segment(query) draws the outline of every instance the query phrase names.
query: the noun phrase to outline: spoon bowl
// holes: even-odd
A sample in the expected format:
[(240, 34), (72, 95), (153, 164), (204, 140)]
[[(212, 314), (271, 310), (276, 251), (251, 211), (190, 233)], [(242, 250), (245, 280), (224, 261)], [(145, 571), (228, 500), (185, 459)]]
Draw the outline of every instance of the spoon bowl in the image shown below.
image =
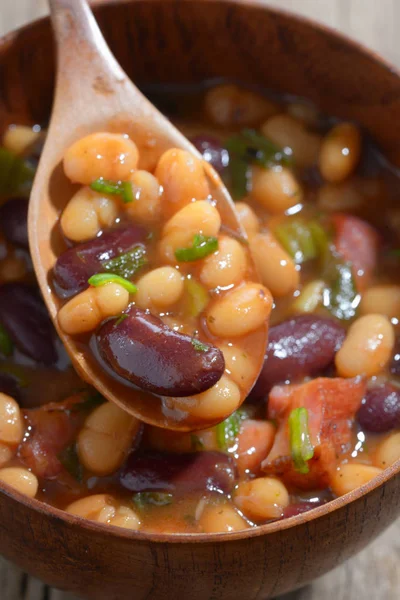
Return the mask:
[[(30, 198), (28, 225), (31, 253), (38, 282), (51, 317), (76, 370), (82, 379), (92, 385), (106, 398), (145, 422), (164, 428), (186, 431), (204, 428), (215, 424), (215, 420), (196, 422), (189, 419), (178, 420), (162, 408), (162, 402), (150, 394), (135, 390), (110, 375), (82, 344), (64, 333), (58, 323), (57, 314), (61, 304), (51, 286), (49, 278), (58, 255), (65, 247), (57, 225), (62, 210), (76, 189), (63, 174), (62, 161), (65, 150), (78, 139), (97, 131), (128, 134), (138, 146), (140, 157), (139, 168), (153, 169), (162, 153), (172, 147), (186, 150), (201, 159), (202, 157), (194, 147), (143, 95), (128, 78), (110, 51), (88, 5), (86, 0), (49, 0), (53, 30), (57, 41), (58, 59), (55, 99), (48, 133)], [(225, 230), (244, 239), (246, 236), (239, 222), (229, 193), (212, 167), (204, 162), (211, 189)], [(267, 337), (267, 324), (255, 342), (259, 350), (258, 373), (261, 368)]]

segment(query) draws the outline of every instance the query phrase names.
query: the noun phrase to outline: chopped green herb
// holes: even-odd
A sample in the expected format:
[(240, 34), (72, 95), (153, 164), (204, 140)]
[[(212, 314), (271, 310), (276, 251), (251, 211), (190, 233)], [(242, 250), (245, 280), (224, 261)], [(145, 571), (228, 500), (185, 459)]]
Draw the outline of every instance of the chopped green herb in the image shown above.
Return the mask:
[(218, 238), (210, 236), (205, 236), (201, 234), (197, 234), (193, 237), (192, 246), (187, 248), (178, 248), (175, 252), (175, 256), (179, 262), (190, 262), (202, 259), (218, 250)]
[(88, 281), (89, 285), (96, 287), (102, 286), (111, 283), (116, 283), (120, 285), (124, 288), (131, 294), (136, 293), (137, 287), (132, 283), (126, 279), (116, 274), (112, 273), (100, 273), (90, 277)]
[(196, 351), (201, 352), (207, 352), (207, 351), (209, 348), (209, 346), (203, 343), (199, 340), (196, 338), (192, 338), (191, 342)]
[(291, 154), (278, 146), (270, 140), (255, 130), (246, 129), (242, 131), (242, 136), (248, 144), (248, 148), (257, 151), (257, 157), (255, 160), (256, 164), (267, 168), (275, 164), (282, 164), (290, 167), (293, 163), (293, 158)]
[(185, 279), (184, 285), (185, 289), (185, 295), (184, 300), (185, 308), (185, 312), (190, 316), (196, 317), (203, 312), (209, 301), (209, 296), (208, 292), (197, 280), (192, 277)]
[(134, 275), (148, 262), (145, 248), (141, 245), (135, 246), (129, 251), (102, 263), (103, 270), (108, 271), (126, 279), (131, 280)]
[(191, 434), (190, 438), (191, 440), (191, 448), (196, 451), (199, 450), (204, 450), (204, 445), (200, 438), (196, 435), (195, 434)]
[(327, 233), (317, 221), (306, 222), (304, 219), (297, 218), (295, 219), (287, 219), (276, 227), (274, 231), (276, 237), (284, 248), (297, 264), (301, 264), (317, 257), (325, 257), (329, 247), (329, 241)]
[(232, 197), (235, 201), (240, 200), (247, 195), (249, 187), (249, 178), (250, 172), (248, 163), (241, 158), (232, 154), (229, 161), (229, 180)]
[(173, 500), (173, 495), (165, 492), (147, 491), (136, 493), (133, 497), (133, 502), (139, 510), (144, 510), (148, 507), (155, 506), (159, 507), (162, 506), (166, 506), (172, 504)]
[(96, 392), (88, 392), (85, 398), (80, 402), (73, 405), (70, 410), (72, 412), (88, 412), (99, 406), (105, 402), (104, 397), (100, 393)]
[(229, 153), (229, 158), (228, 173), (231, 192), (234, 200), (240, 200), (247, 194), (249, 186), (250, 165), (254, 164), (264, 168), (269, 168), (274, 165), (279, 164), (283, 164), (288, 165), (292, 163), (292, 157), (268, 139), (254, 130), (246, 129), (241, 132), (231, 137), (226, 141), (225, 146)]
[(314, 456), (314, 449), (311, 442), (308, 425), (308, 410), (305, 408), (297, 408), (292, 410), (289, 417), (289, 429), (291, 453), (294, 464), (295, 470), (303, 474), (307, 474), (309, 471), (308, 461)]
[(326, 271), (324, 278), (327, 284), (323, 294), (323, 304), (330, 312), (335, 317), (342, 320), (348, 320), (353, 318), (356, 314), (360, 299), (353, 276), (351, 263), (344, 261), (339, 257), (332, 254), (331, 260)]
[(119, 326), (122, 322), (128, 318), (128, 315), (123, 313), (117, 318), (114, 324), (114, 326)]
[(389, 251), (388, 254), (391, 256), (396, 257), (400, 257), (400, 248), (398, 249), (394, 249)]
[(76, 479), (80, 484), (83, 480), (83, 467), (79, 459), (77, 451), (76, 444), (74, 443), (67, 447), (62, 450), (58, 455), (58, 459), (60, 462), (75, 480)]
[(13, 354), (13, 345), (12, 341), (3, 325), (1, 323), (0, 325), (0, 353), (7, 357)]
[(135, 200), (133, 192), (132, 185), (130, 182), (116, 181), (107, 180), (100, 178), (91, 183), (90, 187), (94, 191), (100, 193), (112, 195), (119, 195), (124, 203), (130, 203)]
[(0, 147), (0, 195), (7, 195), (11, 196), (16, 195), (29, 195), (30, 190), (36, 170), (23, 158), (17, 156), (8, 150)]
[(245, 412), (241, 410), (237, 410), (226, 419), (217, 425), (216, 428), (217, 444), (219, 448), (223, 450), (227, 450), (233, 446), (239, 433), (241, 423), (247, 416)]

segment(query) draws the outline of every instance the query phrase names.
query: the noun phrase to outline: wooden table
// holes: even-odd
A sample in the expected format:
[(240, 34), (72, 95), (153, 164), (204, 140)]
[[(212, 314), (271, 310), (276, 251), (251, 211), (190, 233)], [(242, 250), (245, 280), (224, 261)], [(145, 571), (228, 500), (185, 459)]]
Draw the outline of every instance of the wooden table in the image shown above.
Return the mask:
[[(344, 565), (299, 591), (285, 596), (282, 600), (398, 600), (400, 596), (400, 522), (397, 522), (371, 546)], [(398, 34), (400, 23), (400, 0), (265, 0), (267, 4), (293, 10), (337, 28), (380, 52), (394, 63), (400, 65), (400, 46)], [(0, 600), (77, 600), (75, 596), (49, 588), (40, 582), (30, 577), (0, 558)], [(47, 12), (47, 0), (1, 0), (0, 15), (0, 35)]]

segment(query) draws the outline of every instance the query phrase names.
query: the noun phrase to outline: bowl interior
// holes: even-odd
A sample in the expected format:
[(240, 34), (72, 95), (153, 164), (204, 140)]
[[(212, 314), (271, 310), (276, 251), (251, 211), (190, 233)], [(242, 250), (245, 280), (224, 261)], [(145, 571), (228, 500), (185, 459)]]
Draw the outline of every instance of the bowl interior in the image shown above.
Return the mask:
[[(111, 49), (129, 76), (140, 86), (146, 89), (155, 82), (196, 85), (205, 80), (225, 78), (275, 91), (306, 97), (319, 106), (326, 113), (360, 122), (384, 148), (392, 160), (400, 162), (400, 79), (391, 67), (382, 60), (336, 33), (287, 14), (269, 10), (257, 3), (226, 2), (215, 0), (134, 0), (130, 2), (111, 2), (97, 8), (96, 15)], [(42, 21), (11, 34), (0, 42), (0, 128), (10, 122), (47, 123), (50, 114), (54, 87), (55, 63), (52, 37), (48, 20)], [(287, 528), (331, 512), (372, 491), (400, 471), (400, 461), (379, 478), (358, 490), (308, 514), (234, 535), (230, 538), (250, 537)], [(198, 539), (213, 541), (225, 538), (224, 534), (208, 535), (170, 534), (167, 539), (178, 541)], [(122, 537), (144, 537), (165, 541), (166, 537), (126, 532), (113, 528), (113, 534)], [(45, 510), (42, 504), (19, 497), (24, 504)], [(84, 523), (88, 529), (105, 529), (100, 525)], [(58, 518), (65, 513), (54, 509), (47, 509)], [(85, 523), (81, 520), (64, 516), (72, 522)]]

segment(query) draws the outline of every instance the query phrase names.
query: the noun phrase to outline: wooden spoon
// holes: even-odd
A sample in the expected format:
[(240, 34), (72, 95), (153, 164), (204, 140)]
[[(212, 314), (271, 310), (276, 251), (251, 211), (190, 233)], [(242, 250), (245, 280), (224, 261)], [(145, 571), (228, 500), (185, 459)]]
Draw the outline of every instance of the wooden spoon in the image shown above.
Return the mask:
[[(105, 372), (91, 354), (90, 350), (60, 330), (57, 319), (60, 303), (49, 283), (49, 275), (62, 248), (57, 226), (60, 214), (74, 190), (63, 174), (61, 163), (65, 149), (78, 139), (93, 132), (105, 130), (131, 134), (142, 155), (147, 153), (156, 159), (169, 147), (182, 148), (201, 158), (198, 152), (189, 142), (139, 91), (127, 77), (108, 48), (86, 0), (49, 0), (52, 23), (58, 50), (58, 67), (55, 97), (49, 130), (32, 191), (30, 202), (28, 224), (31, 253), (38, 282), (53, 322), (79, 375), (98, 390), (103, 396), (144, 421), (161, 427), (179, 430), (193, 430), (207, 427), (213, 423), (190, 423), (171, 414), (165, 414), (161, 401), (148, 394), (138, 393), (117, 381)], [(209, 174), (213, 188), (213, 192), (224, 226), (238, 235), (245, 236), (237, 219), (229, 193), (211, 168)], [(260, 369), (266, 342), (267, 327), (260, 343)]]

